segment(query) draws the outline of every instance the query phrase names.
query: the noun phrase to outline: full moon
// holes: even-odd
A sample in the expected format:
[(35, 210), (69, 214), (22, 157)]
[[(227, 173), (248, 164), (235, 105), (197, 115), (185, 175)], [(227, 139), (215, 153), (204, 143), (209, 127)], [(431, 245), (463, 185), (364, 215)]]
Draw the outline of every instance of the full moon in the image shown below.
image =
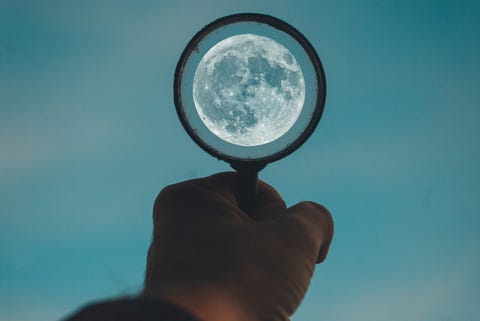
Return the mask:
[(275, 140), (282, 136), (293, 126), (301, 112), (305, 98), (305, 81), (300, 66), (291, 52), (279, 43), (267, 37), (251, 34), (240, 34), (224, 39), (212, 47), (202, 58), (195, 72), (193, 84), (193, 98), (196, 109), (205, 126), (218, 137), (232, 144), (243, 146), (256, 146), (266, 144)]

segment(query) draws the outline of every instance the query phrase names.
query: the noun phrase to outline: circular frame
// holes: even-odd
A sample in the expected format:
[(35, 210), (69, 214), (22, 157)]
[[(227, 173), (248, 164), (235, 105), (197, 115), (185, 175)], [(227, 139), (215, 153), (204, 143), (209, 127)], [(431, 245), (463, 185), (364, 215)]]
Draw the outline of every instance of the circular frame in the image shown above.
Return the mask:
[[(206, 26), (193, 37), (187, 45), (180, 58), (176, 68), (174, 80), (174, 101), (179, 119), (187, 132), (197, 145), (216, 158), (226, 161), (237, 167), (247, 166), (252, 167), (260, 167), (289, 155), (297, 149), (310, 137), (317, 125), (323, 112), (326, 95), (326, 85), (324, 72), (319, 58), (313, 47), (307, 39), (296, 29), (282, 20), (267, 15), (252, 13), (243, 13), (228, 16), (218, 19)], [(182, 88), (182, 77), (190, 56), (194, 52), (198, 53), (200, 42), (213, 32), (228, 25), (243, 22), (251, 22), (270, 26), (290, 36), (302, 47), (309, 59), (315, 72), (316, 82), (316, 96), (315, 107), (312, 114), (307, 116), (311, 119), (298, 137), (281, 150), (270, 155), (250, 158), (241, 158), (223, 153), (209, 145), (199, 136), (198, 130), (192, 127), (187, 117), (183, 104), (181, 88)]]

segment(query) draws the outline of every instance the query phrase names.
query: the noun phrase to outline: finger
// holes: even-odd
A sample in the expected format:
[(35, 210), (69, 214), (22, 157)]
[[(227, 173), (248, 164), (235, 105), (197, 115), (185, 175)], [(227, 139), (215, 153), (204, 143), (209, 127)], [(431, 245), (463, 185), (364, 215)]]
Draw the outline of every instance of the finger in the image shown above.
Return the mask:
[(155, 201), (154, 210), (154, 222), (161, 222), (160, 218), (172, 217), (176, 220), (188, 220), (207, 219), (211, 220), (213, 216), (230, 216), (247, 220), (252, 220), (238, 206), (234, 192), (236, 181), (236, 172), (225, 172), (202, 178), (190, 180), (167, 186), (160, 193)]
[(313, 202), (302, 202), (286, 210), (284, 215), (277, 218), (278, 226), (281, 230), (281, 236), (288, 239), (285, 240), (294, 246), (308, 257), (313, 262), (320, 263), (325, 260), (333, 237), (334, 226), (332, 217), (328, 210), (321, 205)]
[(189, 200), (195, 200), (199, 198), (218, 198), (219, 195), (226, 201), (235, 202), (235, 196), (233, 192), (236, 180), (236, 172), (224, 172), (206, 177), (189, 180), (167, 186), (162, 190), (157, 198), (157, 203), (171, 203), (176, 204), (185, 203)]
[[(257, 221), (262, 221), (274, 218), (281, 214), (286, 208), (285, 203), (279, 193), (270, 185), (258, 179), (258, 192), (256, 196), (254, 207), (245, 212), (249, 217)], [(238, 208), (240, 210), (238, 199), (238, 186), (239, 174), (236, 172), (226, 172), (216, 174), (199, 181), (199, 183), (204, 184), (217, 193), (222, 195)]]
[(238, 216), (247, 221), (255, 220), (262, 221), (274, 218), (281, 214), (286, 209), (286, 205), (279, 193), (271, 186), (260, 180), (258, 182), (258, 192), (255, 206), (247, 212), (243, 211), (239, 206), (237, 193), (238, 183), (238, 173), (234, 172), (222, 172), (207, 177), (195, 179), (171, 185), (164, 188), (157, 198), (155, 204), (154, 213), (166, 212), (179, 212), (183, 213), (194, 212), (211, 212), (227, 205)]
[[(214, 194), (223, 198), (225, 202), (228, 202), (239, 210), (240, 210), (238, 200), (238, 184), (239, 174), (236, 172), (222, 172), (203, 178), (190, 181), (190, 183), (202, 186), (205, 190), (203, 191), (206, 197), (211, 196)], [(255, 206), (246, 213), (250, 218), (261, 221), (270, 219), (276, 217), (286, 209), (285, 203), (279, 193), (270, 185), (258, 179), (258, 193), (255, 202)]]
[(223, 197), (230, 202), (238, 206), (237, 198), (235, 193), (237, 185), (238, 176), (237, 172), (230, 171), (232, 172), (223, 172), (212, 175), (198, 180), (194, 182), (200, 184), (206, 188), (206, 189)]
[(250, 210), (247, 214), (255, 220), (258, 221), (264, 221), (276, 218), (284, 212), (286, 208), (286, 204), (278, 192), (270, 185), (264, 182), (259, 180), (258, 185), (258, 192), (255, 207)]

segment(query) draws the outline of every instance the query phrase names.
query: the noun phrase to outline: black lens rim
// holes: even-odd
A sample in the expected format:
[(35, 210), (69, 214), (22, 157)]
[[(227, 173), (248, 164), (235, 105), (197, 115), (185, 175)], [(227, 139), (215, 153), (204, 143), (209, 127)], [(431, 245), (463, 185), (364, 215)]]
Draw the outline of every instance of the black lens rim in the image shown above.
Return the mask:
[[(324, 70), (318, 55), (313, 47), (306, 37), (295, 28), (282, 20), (269, 15), (254, 13), (242, 13), (226, 16), (218, 19), (205, 26), (192, 38), (183, 51), (177, 64), (174, 77), (174, 102), (177, 114), (185, 130), (195, 143), (209, 154), (221, 160), (228, 162), (237, 166), (264, 166), (267, 164), (283, 158), (292, 153), (305, 143), (317, 126), (322, 116), (326, 99), (326, 82)], [(269, 156), (255, 159), (241, 159), (224, 154), (206, 144), (196, 133), (190, 125), (183, 112), (183, 108), (180, 89), (181, 91), (182, 76), (185, 65), (191, 53), (198, 50), (198, 45), (202, 39), (215, 30), (229, 24), (248, 21), (267, 24), (275, 28), (288, 34), (298, 42), (303, 48), (309, 57), (314, 68), (317, 80), (317, 93), (316, 106), (309, 123), (301, 135), (291, 144), (282, 150)]]

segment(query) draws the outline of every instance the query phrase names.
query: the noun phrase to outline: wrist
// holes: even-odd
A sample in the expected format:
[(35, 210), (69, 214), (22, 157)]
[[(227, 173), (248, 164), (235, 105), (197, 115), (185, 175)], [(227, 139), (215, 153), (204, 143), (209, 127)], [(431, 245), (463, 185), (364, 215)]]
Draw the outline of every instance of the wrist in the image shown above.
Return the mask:
[(202, 321), (237, 321), (254, 320), (256, 319), (239, 306), (241, 306), (238, 301), (233, 299), (224, 291), (213, 289), (176, 286), (177, 287), (166, 289), (144, 291), (141, 296), (149, 298), (162, 300), (173, 304), (188, 312), (197, 318)]

